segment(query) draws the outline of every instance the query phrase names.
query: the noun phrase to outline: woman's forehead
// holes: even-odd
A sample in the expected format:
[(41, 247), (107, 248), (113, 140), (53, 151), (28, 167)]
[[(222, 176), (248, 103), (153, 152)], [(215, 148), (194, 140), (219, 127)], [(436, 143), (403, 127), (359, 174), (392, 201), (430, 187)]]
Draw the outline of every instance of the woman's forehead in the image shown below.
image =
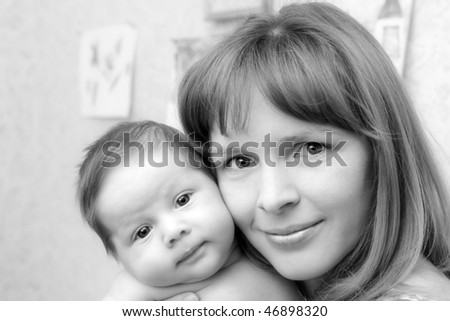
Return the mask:
[(220, 122), (216, 121), (211, 130), (211, 138), (215, 138), (220, 137), (224, 139), (230, 139), (235, 138), (239, 140), (264, 139), (272, 139), (278, 141), (292, 141), (301, 138), (310, 138), (319, 139), (328, 132), (334, 135), (342, 134), (345, 130), (328, 123), (319, 123), (297, 117), (286, 112), (275, 106), (255, 87), (250, 95), (251, 99), (245, 110), (245, 118), (234, 118), (231, 112), (228, 116), (228, 119), (224, 127), (220, 128)]

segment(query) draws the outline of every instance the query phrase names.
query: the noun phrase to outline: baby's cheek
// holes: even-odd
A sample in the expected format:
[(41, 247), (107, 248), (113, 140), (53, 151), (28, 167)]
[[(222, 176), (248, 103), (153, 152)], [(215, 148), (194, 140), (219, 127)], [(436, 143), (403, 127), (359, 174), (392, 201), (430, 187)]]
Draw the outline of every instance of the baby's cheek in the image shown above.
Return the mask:
[(143, 282), (144, 283), (151, 286), (168, 286), (173, 280), (173, 272), (170, 267), (163, 264), (158, 264), (158, 262), (148, 262), (148, 264), (143, 266), (144, 267), (140, 270), (140, 274)]

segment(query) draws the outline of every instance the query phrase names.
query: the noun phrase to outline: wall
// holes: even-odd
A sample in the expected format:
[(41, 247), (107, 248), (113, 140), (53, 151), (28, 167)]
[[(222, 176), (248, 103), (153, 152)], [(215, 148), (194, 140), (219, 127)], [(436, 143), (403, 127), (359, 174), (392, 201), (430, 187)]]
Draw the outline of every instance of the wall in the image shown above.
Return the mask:
[[(78, 55), (80, 35), (83, 31), (120, 22), (131, 22), (139, 30), (131, 119), (152, 119), (163, 122), (166, 118), (166, 109), (173, 97), (175, 56), (174, 39), (204, 37), (212, 28), (204, 19), (204, 0), (79, 0), (75, 1), (67, 0), (1, 0), (0, 5), (0, 280), (0, 300), (93, 300), (101, 297), (117, 269), (115, 262), (106, 256), (100, 241), (81, 220), (74, 196), (77, 165), (81, 161), (83, 148), (117, 121), (86, 119), (80, 116), (78, 88)], [(450, 148), (444, 140), (450, 133), (448, 126), (450, 118), (450, 44), (447, 37), (450, 32), (450, 2), (443, 0), (416, 1), (413, 16), (405, 73), (406, 84), (426, 125), (441, 147), (440, 152), (450, 155)], [(357, 0), (331, 1), (349, 12), (371, 29), (383, 0), (364, 2), (364, 6)], [(273, 5), (278, 6), (287, 1), (276, 0)], [(441, 156), (443, 162), (448, 165), (448, 157)]]
[(173, 39), (202, 36), (204, 31), (203, 22), (202, 1), (168, 0), (145, 1), (107, 0), (25, 0), (19, 1), (1, 0), (0, 6), (0, 145), (0, 300), (88, 300), (101, 297), (117, 268), (115, 262), (107, 257), (99, 240), (81, 220), (74, 195), (77, 166), (82, 158), (82, 149), (112, 125), (116, 120), (81, 119), (78, 90), (78, 67), (80, 34), (84, 31), (121, 22), (131, 22), (139, 31), (131, 119), (151, 119), (164, 122), (166, 115), (165, 109), (172, 97), (175, 51)]

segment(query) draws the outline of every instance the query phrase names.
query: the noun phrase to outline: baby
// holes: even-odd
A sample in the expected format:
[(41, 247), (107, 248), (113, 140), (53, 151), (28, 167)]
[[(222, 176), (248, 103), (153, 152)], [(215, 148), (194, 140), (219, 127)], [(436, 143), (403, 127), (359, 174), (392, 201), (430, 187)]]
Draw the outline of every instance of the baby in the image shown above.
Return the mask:
[(87, 148), (87, 155), (79, 170), (78, 194), (83, 217), (99, 236), (103, 242), (108, 253), (112, 254), (124, 269), (114, 281), (110, 290), (104, 299), (111, 300), (164, 300), (184, 292), (197, 292), (201, 300), (299, 300), (299, 294), (294, 283), (281, 278), (278, 274), (255, 266), (242, 254), (235, 239), (234, 223), (212, 175), (183, 134), (171, 127), (151, 121), (120, 123)]

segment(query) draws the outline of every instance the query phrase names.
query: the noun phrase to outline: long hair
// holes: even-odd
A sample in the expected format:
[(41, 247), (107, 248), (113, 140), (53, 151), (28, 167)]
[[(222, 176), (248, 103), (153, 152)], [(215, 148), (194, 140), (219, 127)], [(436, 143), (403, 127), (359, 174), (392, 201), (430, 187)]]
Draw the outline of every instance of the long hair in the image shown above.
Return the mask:
[[(333, 125), (367, 137), (371, 147), (370, 177), (372, 184), (372, 196), (370, 224), (353, 251), (330, 272), (325, 284), (312, 299), (341, 300), (369, 300), (378, 298), (404, 279), (422, 255), (449, 277), (450, 273), (450, 230), (448, 197), (421, 125), (401, 81), (388, 57), (377, 42), (356, 20), (332, 5), (323, 3), (306, 3), (286, 6), (276, 15), (264, 14), (251, 16), (232, 34), (214, 47), (207, 55), (188, 70), (180, 85), (179, 96), (179, 111), (183, 127), (187, 133), (195, 133), (195, 138), (205, 143), (209, 140), (212, 129), (217, 126), (224, 135), (229, 129), (244, 130), (248, 119), (249, 93), (255, 85), (272, 105), (286, 114), (300, 120)], [(261, 257), (253, 248), (249, 251)]]

